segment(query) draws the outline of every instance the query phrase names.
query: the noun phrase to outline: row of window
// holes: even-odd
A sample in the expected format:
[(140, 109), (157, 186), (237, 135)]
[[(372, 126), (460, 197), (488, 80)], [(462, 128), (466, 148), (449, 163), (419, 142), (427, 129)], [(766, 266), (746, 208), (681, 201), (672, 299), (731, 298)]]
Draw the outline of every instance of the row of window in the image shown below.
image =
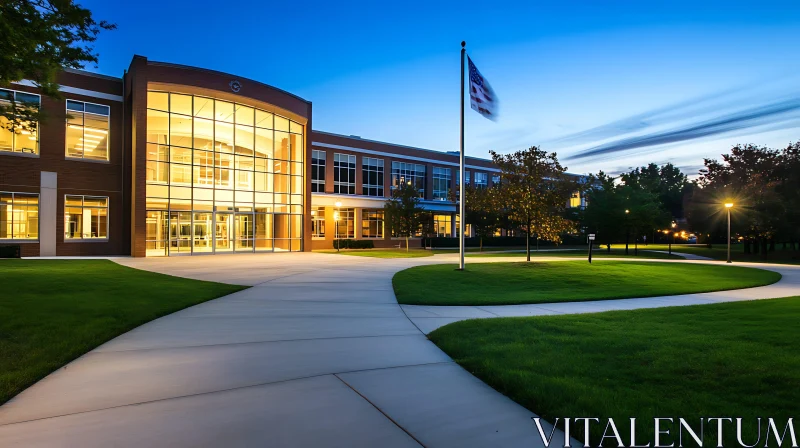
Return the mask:
[[(72, 100), (66, 100), (66, 140), (65, 157), (72, 159), (81, 159), (105, 161), (109, 161), (110, 106)], [(0, 152), (11, 152), (35, 155), (39, 154), (39, 146), (38, 133), (21, 127), (12, 130), (8, 128), (8, 122), (6, 118), (0, 116)], [(39, 109), (41, 101), (40, 96), (23, 92), (0, 89), (0, 105), (8, 107), (13, 103), (18, 108), (28, 108)]]
[[(361, 220), (361, 238), (376, 238), (380, 239), (384, 237), (384, 211), (377, 209), (363, 209)], [(334, 211), (334, 239), (348, 239), (355, 238), (355, 208), (339, 208)], [(433, 214), (434, 227), (437, 237), (453, 237), (453, 225), (455, 225), (455, 235), (458, 236), (459, 215), (443, 214)], [(317, 238), (325, 238), (326, 232), (325, 207), (314, 207), (311, 212), (312, 216), (312, 237)]]
[[(350, 239), (355, 238), (355, 209), (351, 208), (342, 208), (334, 210), (334, 239)], [(361, 227), (361, 237), (380, 239), (384, 237), (384, 210), (362, 210)], [(312, 236), (315, 238), (324, 238), (326, 234), (325, 217), (325, 207), (314, 207), (311, 212), (312, 218)]]
[[(87, 240), (98, 239), (102, 240), (108, 238), (108, 197), (104, 197), (73, 195), (65, 195), (64, 214), (64, 240)], [(0, 192), (0, 240), (39, 240), (39, 195), (30, 193)]]
[[(147, 207), (152, 210), (191, 211), (198, 212), (235, 210), (240, 211), (273, 212), (301, 214), (305, 190), (304, 177), (303, 126), (283, 117), (241, 104), (197, 96), (164, 92), (150, 91), (148, 95), (147, 124)], [(221, 235), (218, 241), (226, 241)]]
[[(356, 155), (335, 153), (333, 162), (334, 174), (333, 192), (338, 194), (356, 195)], [(391, 188), (395, 189), (404, 184), (412, 185), (420, 192), (420, 196), (424, 197), (426, 185), (426, 166), (422, 164), (392, 161), (391, 170)], [(362, 157), (362, 189), (361, 194), (365, 196), (384, 197), (384, 159), (370, 157)], [(326, 151), (320, 150), (312, 150), (312, 175), (311, 180), (312, 192), (325, 192)], [(436, 200), (448, 200), (451, 178), (451, 169), (442, 167), (434, 166), (432, 174), (433, 185), (432, 198)], [(488, 187), (488, 173), (480, 172), (475, 172), (474, 186), (483, 187)], [(470, 183), (470, 171), (465, 171), (466, 183)], [(493, 182), (499, 183), (499, 175), (493, 175)]]

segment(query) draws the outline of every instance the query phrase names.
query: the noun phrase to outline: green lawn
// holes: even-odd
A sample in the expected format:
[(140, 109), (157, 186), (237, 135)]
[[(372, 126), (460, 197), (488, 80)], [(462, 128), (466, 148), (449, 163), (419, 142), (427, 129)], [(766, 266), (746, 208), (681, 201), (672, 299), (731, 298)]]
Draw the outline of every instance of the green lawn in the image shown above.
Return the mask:
[[(797, 419), (800, 400), (800, 325), (800, 297), (759, 301), (575, 315), (471, 320), (450, 324), (431, 333), (430, 338), (458, 363), (491, 386), (551, 422), (557, 417), (613, 417), (628, 444), (629, 417), (637, 417), (637, 439), (641, 445), (653, 440), (653, 417), (683, 417), (697, 430), (702, 417), (743, 417), (745, 443), (754, 444), (756, 437), (755, 418), (773, 417), (781, 432), (789, 416)], [(716, 426), (706, 425), (704, 446), (716, 446)], [(726, 427), (725, 446), (740, 446), (735, 440), (735, 432)], [(598, 443), (603, 427), (592, 426), (593, 447)], [(661, 445), (679, 444), (677, 440), (667, 438)], [(581, 424), (572, 426), (574, 430), (582, 430)], [(582, 431), (576, 438), (583, 441)]]
[(106, 260), (0, 260), (0, 282), (3, 286), (0, 298), (0, 404), (5, 402), (46, 375), (85, 353), (118, 335), (156, 318), (202, 302), (238, 291), (246, 287), (185, 279), (128, 268)]
[(469, 263), (466, 271), (459, 271), (451, 264), (420, 266), (398, 272), (392, 280), (398, 303), (421, 305), (495, 305), (581, 301), (671, 295), (743, 288), (770, 284), (779, 280), (781, 275), (772, 271), (734, 266), (673, 263), (612, 261), (599, 261), (589, 265), (586, 261), (555, 261), (551, 262), (491, 263)]
[[(765, 259), (762, 255), (750, 254), (744, 254), (744, 244), (734, 244), (731, 248), (732, 261), (749, 262), (758, 262), (792, 264), (800, 264), (800, 252), (787, 249), (782, 249), (782, 244), (777, 244), (775, 252), (770, 252)], [(715, 244), (709, 249), (705, 244), (693, 245), (672, 245), (673, 252), (694, 254), (708, 257), (718, 260), (727, 260), (727, 246), (723, 244)], [(640, 250), (643, 246), (651, 250), (668, 250), (668, 245), (657, 244), (651, 244), (647, 246), (640, 245)], [(613, 244), (612, 251), (619, 248), (624, 248), (624, 244)], [(605, 251), (605, 246), (602, 246), (601, 251)]]
[[(628, 255), (626, 255), (624, 248), (612, 248), (611, 252), (604, 250), (593, 249), (593, 258), (633, 258), (637, 257), (641, 258), (660, 259), (682, 259), (685, 258), (675, 254), (671, 255), (667, 253), (656, 252), (639, 249), (638, 255), (634, 255), (634, 249), (631, 247)], [(583, 248), (579, 250), (565, 250), (531, 251), (531, 257), (561, 257), (588, 258), (588, 248)], [(526, 257), (526, 252), (498, 253), (493, 253), (492, 252), (475, 254), (471, 253), (467, 255), (471, 257), (501, 257), (505, 256), (520, 257)]]

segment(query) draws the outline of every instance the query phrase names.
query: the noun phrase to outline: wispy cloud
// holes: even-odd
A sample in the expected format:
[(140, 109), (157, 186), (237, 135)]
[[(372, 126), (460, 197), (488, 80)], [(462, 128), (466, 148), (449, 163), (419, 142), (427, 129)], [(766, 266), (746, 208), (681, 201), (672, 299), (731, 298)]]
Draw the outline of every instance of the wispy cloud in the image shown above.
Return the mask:
[(561, 144), (578, 144), (603, 140), (661, 125), (680, 119), (688, 117), (695, 117), (733, 105), (736, 94), (748, 89), (753, 86), (742, 86), (714, 93), (693, 98), (689, 100), (673, 104), (611, 122), (606, 124), (555, 139), (552, 143)]
[(736, 131), (768, 125), (781, 128), (780, 123), (787, 123), (786, 128), (794, 126), (793, 120), (796, 112), (800, 111), (800, 97), (794, 97), (739, 110), (697, 123), (675, 126), (668, 129), (630, 137), (620, 138), (585, 149), (569, 158), (576, 160), (600, 156), (630, 150), (686, 141), (713, 136), (731, 133)]

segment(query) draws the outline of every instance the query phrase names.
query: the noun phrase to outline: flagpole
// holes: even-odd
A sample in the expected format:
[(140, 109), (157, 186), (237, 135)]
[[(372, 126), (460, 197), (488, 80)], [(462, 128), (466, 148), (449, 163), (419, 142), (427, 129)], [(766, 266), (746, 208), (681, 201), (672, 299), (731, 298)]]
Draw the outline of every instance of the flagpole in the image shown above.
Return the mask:
[(465, 94), (464, 90), (465, 84), (465, 41), (461, 41), (461, 105), (460, 128), (460, 144), (459, 193), (459, 247), (460, 259), (459, 270), (465, 270), (465, 237), (464, 233), (465, 227), (465, 162), (464, 139), (464, 122)]

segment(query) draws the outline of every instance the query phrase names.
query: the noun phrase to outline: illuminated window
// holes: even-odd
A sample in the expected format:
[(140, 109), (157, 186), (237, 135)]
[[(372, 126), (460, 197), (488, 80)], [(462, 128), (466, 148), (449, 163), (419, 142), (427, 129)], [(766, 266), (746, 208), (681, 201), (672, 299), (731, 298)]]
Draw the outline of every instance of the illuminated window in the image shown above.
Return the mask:
[(362, 157), (362, 195), (369, 196), (384, 197), (384, 160), (370, 157)]
[(452, 219), (451, 215), (447, 214), (433, 214), (434, 225), (435, 231), (438, 237), (452, 237)]
[(356, 156), (354, 155), (335, 153), (334, 156), (334, 193), (356, 195), (355, 188), (356, 164)]
[[(0, 152), (11, 152), (38, 155), (39, 149), (38, 132), (27, 130), (22, 127), (15, 128), (14, 130), (9, 129), (10, 124), (5, 117), (0, 117)], [(7, 108), (15, 108), (20, 109), (27, 108), (38, 109), (40, 106), (40, 96), (38, 95), (4, 89), (0, 89), (0, 106)]]
[(582, 205), (582, 201), (579, 192), (573, 192), (570, 198), (569, 205), (570, 208), (580, 208)]
[[(455, 237), (459, 237), (460, 225), (460, 215), (456, 214), (455, 217)], [(465, 224), (465, 237), (469, 237), (472, 235), (471, 228), (471, 224)]]
[(315, 207), (311, 209), (312, 219), (312, 237), (317, 238), (325, 238), (325, 207)]
[(420, 197), (424, 197), (426, 176), (426, 167), (421, 164), (417, 164), (402, 162), (392, 162), (392, 171), (391, 186), (392, 190), (396, 189), (402, 184), (411, 185), (420, 193)]
[(492, 184), (495, 185), (499, 184), (500, 182), (501, 177), (500, 174), (492, 174)]
[(38, 194), (7, 192), (0, 192), (0, 240), (38, 240), (39, 232), (38, 210), (39, 208), (39, 198)]
[(146, 188), (148, 236), (147, 255), (167, 255), (183, 253), (215, 253), (291, 250), (302, 250), (304, 181), (303, 126), (290, 120), (247, 105), (205, 97), (165, 92), (149, 91), (147, 99), (147, 139)]
[(108, 106), (71, 100), (67, 100), (66, 105), (67, 109), (66, 150), (66, 156), (70, 158), (79, 158), (97, 160), (109, 160), (108, 142), (109, 132), (109, 120), (110, 110)]
[(383, 238), (384, 234), (384, 210), (362, 210), (362, 238)]
[(65, 195), (65, 219), (64, 223), (65, 235), (65, 239), (71, 240), (84, 239), (108, 239), (108, 197)]
[(436, 200), (448, 200), (448, 193), (450, 189), (451, 175), (451, 171), (449, 168), (437, 167), (433, 167), (433, 186), (432, 197)]
[(312, 150), (312, 167), (311, 192), (325, 192), (325, 180), (326, 158), (326, 152), (319, 150)]
[(355, 213), (353, 208), (344, 208), (342, 209), (338, 209), (334, 211), (335, 233), (335, 239), (341, 239), (354, 238), (355, 234), (354, 229), (354, 219)]

